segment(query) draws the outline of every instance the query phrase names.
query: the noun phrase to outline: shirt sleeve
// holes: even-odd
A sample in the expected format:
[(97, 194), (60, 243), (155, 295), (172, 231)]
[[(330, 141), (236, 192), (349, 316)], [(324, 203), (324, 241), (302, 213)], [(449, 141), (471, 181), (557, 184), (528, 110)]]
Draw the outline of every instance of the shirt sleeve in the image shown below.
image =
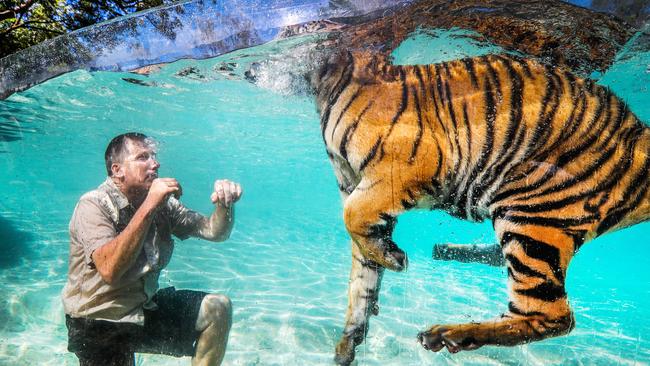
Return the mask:
[(190, 236), (196, 236), (198, 231), (199, 226), (206, 218), (201, 214), (186, 207), (174, 197), (170, 197), (168, 201), (168, 206), (170, 211), (171, 229), (172, 234), (182, 240), (186, 239)]
[(82, 197), (75, 208), (70, 224), (70, 231), (71, 239), (82, 246), (86, 264), (90, 265), (93, 261), (91, 256), (94, 251), (108, 242), (117, 236), (116, 230), (108, 212), (101, 205), (97, 200), (92, 197)]

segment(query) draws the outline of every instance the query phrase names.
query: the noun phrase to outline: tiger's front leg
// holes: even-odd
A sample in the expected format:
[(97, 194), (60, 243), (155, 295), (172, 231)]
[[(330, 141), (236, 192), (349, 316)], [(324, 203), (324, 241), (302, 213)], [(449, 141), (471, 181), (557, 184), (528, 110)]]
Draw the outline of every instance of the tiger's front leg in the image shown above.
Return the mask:
[(565, 334), (574, 328), (574, 319), (568, 302), (564, 284), (566, 271), (578, 239), (562, 229), (535, 225), (516, 225), (505, 220), (496, 220), (495, 225), (507, 266), (510, 297), (507, 311), (498, 320), (465, 324), (445, 325), (436, 325), (418, 335), (418, 339), (424, 348), (436, 352), (446, 347), (451, 354), (463, 350), (473, 350), (485, 345), (495, 345), (510, 346)]
[[(386, 187), (383, 183), (369, 183), (363, 180), (345, 200), (344, 209), (344, 220), (352, 241), (352, 268), (350, 276), (348, 306), (343, 336), (336, 347), (335, 361), (340, 365), (349, 365), (354, 359), (356, 346), (363, 342), (367, 333), (370, 315), (377, 315), (379, 310), (377, 304), (381, 280), (385, 268), (400, 271), (406, 268), (408, 263), (406, 255), (392, 240), (392, 234), (396, 221), (396, 216), (406, 208), (401, 204), (405, 199), (399, 198), (394, 200), (390, 193), (399, 194), (399, 186)], [(414, 199), (414, 195), (403, 194), (410, 199)], [(399, 202), (397, 206), (392, 203)]]
[(370, 315), (377, 315), (379, 311), (378, 302), (379, 291), (384, 269), (376, 264), (365, 259), (362, 255), (357, 245), (352, 241), (352, 266), (350, 276), (348, 294), (348, 305), (343, 335), (336, 347), (335, 362), (340, 365), (348, 365), (354, 360), (355, 354), (355, 347), (363, 342), (368, 330), (368, 322)]
[(362, 181), (345, 201), (344, 208), (344, 219), (347, 230), (353, 241), (357, 246), (363, 258), (389, 270), (400, 271), (406, 269), (408, 262), (406, 254), (400, 249), (392, 239), (393, 230), (397, 220), (396, 216), (405, 210), (403, 203), (406, 199), (402, 196), (408, 197), (399, 186), (389, 186), (389, 182), (381, 181), (375, 183), (366, 181)]

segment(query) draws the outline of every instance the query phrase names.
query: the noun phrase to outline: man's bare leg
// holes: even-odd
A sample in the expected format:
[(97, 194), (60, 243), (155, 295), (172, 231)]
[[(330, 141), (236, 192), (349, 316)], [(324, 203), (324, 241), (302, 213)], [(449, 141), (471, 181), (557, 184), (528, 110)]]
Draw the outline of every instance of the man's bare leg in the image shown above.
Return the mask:
[(220, 365), (224, 357), (230, 328), (232, 323), (232, 306), (229, 298), (223, 295), (214, 294), (210, 294), (205, 296), (202, 302), (196, 324), (196, 330), (201, 332), (197, 344), (195, 355), (192, 359), (192, 366), (211, 366)]

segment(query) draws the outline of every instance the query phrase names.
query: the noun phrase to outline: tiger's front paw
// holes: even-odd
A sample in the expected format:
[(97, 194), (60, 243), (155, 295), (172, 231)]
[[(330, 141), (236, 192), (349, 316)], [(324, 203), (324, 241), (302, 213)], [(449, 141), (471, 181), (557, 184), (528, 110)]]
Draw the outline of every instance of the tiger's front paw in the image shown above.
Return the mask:
[(364, 258), (369, 261), (384, 268), (398, 272), (405, 270), (408, 266), (408, 259), (406, 253), (394, 244), (389, 246), (388, 246), (381, 242), (377, 243), (369, 240), (366, 245), (359, 245)]
[(408, 259), (406, 253), (400, 249), (395, 247), (386, 251), (384, 255), (384, 261), (383, 266), (391, 270), (399, 272), (405, 270), (408, 266)]
[(334, 360), (337, 365), (346, 366), (351, 364), (355, 357), (355, 342), (353, 337), (344, 336), (339, 342), (336, 347), (335, 356)]
[(471, 334), (471, 325), (464, 326), (460, 325), (438, 325), (432, 327), (428, 330), (418, 334), (418, 340), (424, 349), (438, 352), (445, 346), (450, 353), (456, 353), (462, 350), (475, 350), (483, 345)]

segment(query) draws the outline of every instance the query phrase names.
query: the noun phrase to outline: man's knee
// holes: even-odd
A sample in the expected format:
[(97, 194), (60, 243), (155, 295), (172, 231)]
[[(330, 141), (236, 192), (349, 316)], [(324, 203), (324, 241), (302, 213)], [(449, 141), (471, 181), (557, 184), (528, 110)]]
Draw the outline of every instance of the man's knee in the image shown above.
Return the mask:
[(202, 307), (205, 307), (205, 315), (211, 323), (226, 325), (229, 330), (232, 322), (232, 305), (231, 301), (227, 296), (219, 294), (207, 294), (203, 300)]

